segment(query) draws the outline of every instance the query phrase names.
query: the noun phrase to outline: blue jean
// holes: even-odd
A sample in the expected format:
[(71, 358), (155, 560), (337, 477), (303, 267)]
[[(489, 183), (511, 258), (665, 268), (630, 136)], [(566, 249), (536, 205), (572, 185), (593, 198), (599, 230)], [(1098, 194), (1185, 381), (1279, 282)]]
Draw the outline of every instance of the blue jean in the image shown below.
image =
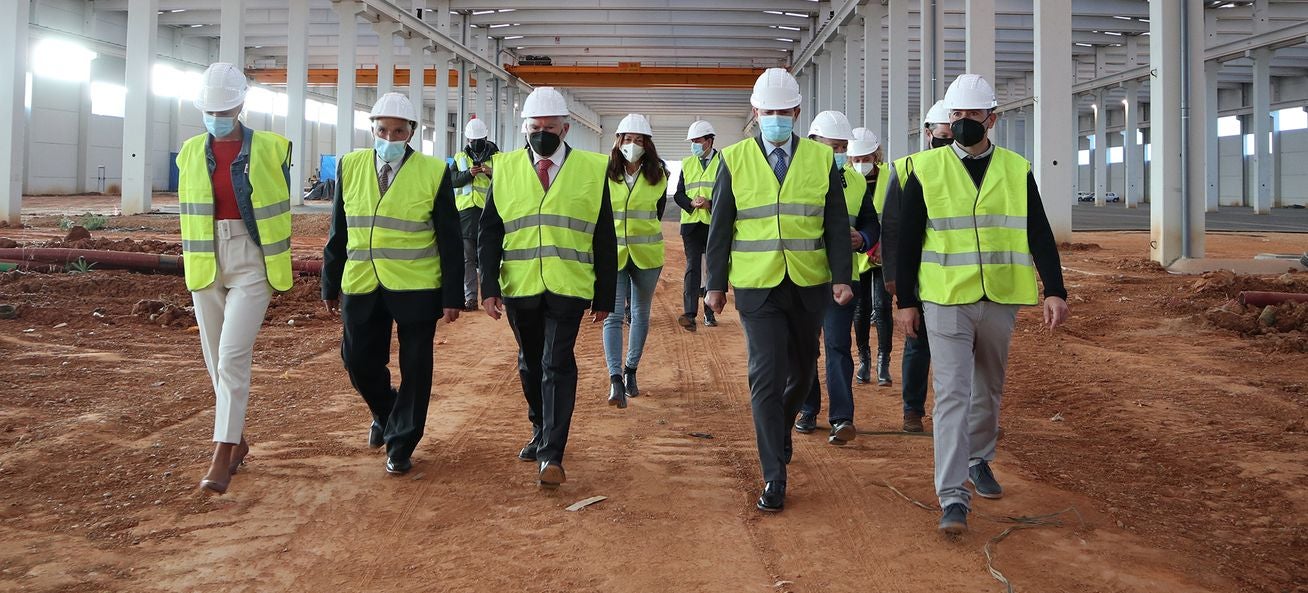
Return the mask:
[[(857, 299), (845, 305), (838, 305), (833, 302), (828, 304), (823, 323), (823, 339), (826, 357), (825, 365), (827, 390), (830, 401), (828, 418), (831, 423), (854, 420), (854, 405), (852, 387), (854, 364), (851, 352), (851, 327), (853, 323)], [(801, 408), (801, 413), (816, 415), (821, 411), (821, 384), (816, 380), (817, 368), (814, 363), (814, 379), (807, 398)], [(855, 282), (855, 293), (858, 289)]]
[(624, 366), (634, 369), (638, 367), (648, 332), (652, 298), (662, 267), (643, 270), (630, 265), (618, 272), (615, 311), (605, 319), (603, 329), (603, 342), (607, 366), (610, 376), (622, 374), (624, 362), (622, 358), (624, 311), (630, 299), (631, 319), (629, 340)]
[(918, 330), (918, 338), (906, 337), (902, 359), (902, 389), (903, 409), (904, 413), (914, 412), (925, 415), (925, 404), (929, 381), (928, 377), (931, 361), (931, 353), (924, 320), (922, 325)]

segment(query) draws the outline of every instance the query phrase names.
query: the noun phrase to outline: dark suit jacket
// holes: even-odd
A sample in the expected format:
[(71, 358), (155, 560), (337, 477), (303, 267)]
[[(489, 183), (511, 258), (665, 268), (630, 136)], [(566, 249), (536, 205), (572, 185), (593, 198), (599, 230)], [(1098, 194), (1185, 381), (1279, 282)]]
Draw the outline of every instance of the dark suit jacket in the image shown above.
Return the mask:
[[(713, 206), (707, 248), (707, 290), (727, 290), (731, 249), (734, 238), (734, 226), (737, 210), (730, 173), (724, 159), (721, 163), (713, 191)], [(852, 272), (852, 249), (849, 236), (848, 210), (844, 200), (842, 174), (833, 164), (831, 170), (823, 217), (823, 239), (834, 284), (850, 284)], [(736, 306), (740, 311), (748, 313), (758, 309), (768, 297), (771, 288), (751, 289), (735, 288)], [(812, 287), (799, 288), (805, 308), (813, 312), (823, 308), (832, 295), (826, 284)], [(753, 138), (760, 151), (766, 152), (760, 135)], [(792, 135), (791, 146), (793, 155), (800, 139)], [(790, 282), (788, 275), (782, 283)]]
[[(381, 299), (397, 323), (408, 323), (439, 320), (443, 313), (443, 308), (463, 308), (463, 256), (459, 217), (448, 175), (444, 176), (437, 192), (432, 217), (441, 264), (442, 283), (440, 288), (435, 290), (393, 291), (380, 286), (373, 292), (361, 295), (341, 295), (341, 283), (346, 261), (347, 227), (342, 188), (349, 182), (339, 168), (328, 241), (325, 247), (321, 283), (321, 293), (324, 300), (341, 299), (341, 313), (346, 323), (365, 321), (375, 308), (377, 299)], [(386, 199), (404, 199), (403, 195), (387, 191)], [(406, 162), (414, 151), (408, 147), (404, 158)], [(375, 176), (362, 183), (377, 183)]]
[[(603, 194), (592, 242), (593, 264), (595, 274), (594, 295), (592, 301), (550, 293), (529, 297), (507, 299), (509, 305), (525, 308), (537, 307), (542, 300), (547, 300), (551, 309), (589, 308), (594, 311), (612, 312), (615, 306), (617, 275), (617, 241), (607, 181), (603, 185)], [(499, 214), (494, 199), (495, 185), (493, 179), (480, 220), (478, 251), (479, 267), (482, 273), (482, 299), (501, 296), (499, 277), (503, 254), (504, 222)], [(568, 145), (563, 161), (560, 165), (560, 172), (567, 162), (567, 156), (573, 149)]]

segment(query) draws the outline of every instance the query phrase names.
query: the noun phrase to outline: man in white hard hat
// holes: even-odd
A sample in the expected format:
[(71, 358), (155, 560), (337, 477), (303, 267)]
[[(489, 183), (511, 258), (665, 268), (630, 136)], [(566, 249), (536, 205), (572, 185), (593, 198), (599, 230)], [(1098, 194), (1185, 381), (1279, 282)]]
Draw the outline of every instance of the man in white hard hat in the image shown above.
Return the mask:
[[(342, 358), (352, 384), (368, 405), (372, 415), (368, 447), (387, 449), (386, 471), (391, 474), (406, 474), (412, 467), (411, 456), (424, 432), (433, 376), (433, 342), (438, 319), (454, 323), (462, 308), (462, 251), (458, 214), (444, 161), (415, 151), (408, 144), (416, 129), (416, 113), (406, 94), (388, 93), (379, 98), (371, 112), (374, 148), (355, 150), (340, 159), (333, 217), (323, 258), (322, 297), (329, 314), (341, 314), (343, 325)], [(388, 365), (393, 324), (398, 329), (400, 380), (398, 390), (392, 387)]]
[[(835, 163), (842, 175), (842, 193), (848, 216), (849, 238), (853, 249), (851, 274), (855, 294), (863, 292), (859, 277), (868, 260), (867, 253), (878, 243), (880, 230), (868, 181), (849, 161), (849, 154), (854, 135), (847, 117), (839, 111), (823, 111), (815, 116), (809, 130), (809, 138), (833, 148)], [(848, 303), (827, 305), (821, 332), (825, 349), (825, 374), (828, 399), (829, 444), (842, 446), (855, 439), (857, 433), (854, 423), (854, 402), (852, 384), (854, 371), (850, 335), (857, 299)], [(822, 386), (814, 360), (814, 380), (793, 427), (797, 432), (808, 434), (816, 430), (816, 418), (822, 407)]]
[[(903, 404), (903, 432), (924, 433), (925, 404), (928, 389), (931, 358), (928, 334), (924, 331), (914, 336), (905, 336), (901, 370), (901, 397)], [(889, 168), (885, 208), (878, 211), (882, 213), (882, 276), (885, 284), (884, 307), (890, 308), (890, 297), (895, 294), (895, 250), (897, 246), (899, 223), (899, 203), (903, 188), (908, 178), (908, 155), (894, 161)], [(950, 126), (949, 110), (943, 100), (939, 100), (930, 108), (923, 122), (923, 150), (947, 147), (953, 143), (953, 133)], [(878, 364), (879, 381), (884, 370)], [(884, 373), (888, 377), (888, 360)]]
[[(699, 120), (692, 123), (688, 130), (687, 135), (692, 154), (682, 160), (681, 177), (673, 197), (674, 201), (682, 210), (680, 232), (683, 242), (686, 264), (683, 286), (683, 313), (677, 320), (679, 325), (688, 331), (695, 332), (700, 299), (705, 296), (701, 263), (706, 249), (712, 201), (712, 191), (720, 164), (719, 152), (714, 148), (715, 130), (709, 121)], [(715, 327), (717, 323), (712, 309), (705, 306), (704, 326)]]
[(706, 303), (718, 314), (725, 307), (728, 282), (733, 286), (747, 340), (752, 412), (764, 483), (763, 492), (755, 506), (765, 512), (779, 512), (785, 505), (786, 467), (793, 453), (790, 428), (814, 378), (813, 368), (818, 355), (818, 338), (825, 310), (832, 300), (841, 306), (851, 301), (852, 250), (841, 172), (836, 166), (831, 147), (794, 135), (793, 128), (802, 100), (796, 79), (782, 68), (766, 69), (756, 82), (750, 100), (761, 134), (725, 148), (713, 192), (713, 205), (707, 249), (708, 282)]
[(478, 309), (477, 237), (479, 221), (491, 182), (492, 168), (492, 157), (499, 152), (498, 147), (488, 139), (489, 131), (483, 120), (474, 118), (465, 125), (464, 134), (468, 141), (464, 148), (454, 156), (454, 168), (450, 173), (451, 183), (455, 190), (464, 247), (464, 271), (463, 282), (466, 312)]
[(214, 63), (202, 74), (202, 87), (193, 104), (202, 113), (206, 133), (187, 139), (177, 156), (179, 183), (178, 191), (185, 278), (192, 295), (203, 355), (215, 392), (214, 451), (209, 469), (199, 485), (203, 491), (223, 494), (250, 448), (243, 432), (250, 389), (253, 347), (273, 291), (286, 291), (292, 287), (290, 244), (289, 162), (292, 148), (289, 139), (270, 132), (252, 131), (239, 121), (248, 85), (241, 70), (230, 63)]
[(523, 101), (522, 116), (526, 120), (528, 147), (496, 156), (496, 171), (480, 223), (479, 261), (482, 273), (483, 308), (495, 320), (506, 313), (519, 347), (518, 367), (532, 428), (532, 438), (518, 454), (521, 460), (536, 462), (536, 476), (540, 487), (555, 488), (567, 479), (562, 464), (576, 398), (577, 366), (573, 349), (585, 309), (590, 308), (592, 324), (601, 322), (613, 311), (616, 299), (617, 247), (613, 214), (606, 180), (607, 156), (572, 148), (563, 141), (570, 128), (566, 99), (554, 87), (538, 87)]
[(944, 100), (950, 114), (954, 144), (911, 156), (900, 205), (900, 233), (896, 255), (897, 328), (912, 337), (925, 330), (929, 336), (935, 365), (934, 445), (936, 490), (943, 511), (939, 529), (948, 534), (964, 532), (972, 494), (964, 484), (970, 481), (980, 497), (999, 498), (1003, 493), (990, 468), (998, 434), (998, 417), (1011, 336), (1019, 307), (1040, 303), (1036, 272), (1044, 283), (1044, 325), (1051, 330), (1062, 324), (1069, 315), (1058, 252), (1029, 163), (1016, 153), (994, 146), (986, 137), (996, 120), (994, 90), (977, 74), (963, 74), (950, 85)]

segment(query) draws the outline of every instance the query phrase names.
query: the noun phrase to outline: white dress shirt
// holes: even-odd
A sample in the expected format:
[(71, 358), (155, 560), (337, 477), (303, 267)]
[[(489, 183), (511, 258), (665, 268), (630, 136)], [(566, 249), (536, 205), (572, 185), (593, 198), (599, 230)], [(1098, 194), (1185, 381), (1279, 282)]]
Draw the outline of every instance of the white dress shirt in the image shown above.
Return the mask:
[(407, 153), (398, 163), (387, 163), (374, 153), (375, 155), (375, 167), (377, 175), (380, 179), (381, 172), (384, 165), (390, 164), (391, 169), (387, 177), (387, 187), (389, 188), (393, 183), (399, 169), (407, 158)]
[(565, 159), (568, 148), (565, 143), (560, 142), (560, 146), (553, 154), (546, 157), (542, 157), (529, 149), (532, 155), (534, 171), (535, 164), (544, 158), (548, 158), (552, 163), (547, 170), (548, 177), (552, 186), (562, 165), (563, 160)]

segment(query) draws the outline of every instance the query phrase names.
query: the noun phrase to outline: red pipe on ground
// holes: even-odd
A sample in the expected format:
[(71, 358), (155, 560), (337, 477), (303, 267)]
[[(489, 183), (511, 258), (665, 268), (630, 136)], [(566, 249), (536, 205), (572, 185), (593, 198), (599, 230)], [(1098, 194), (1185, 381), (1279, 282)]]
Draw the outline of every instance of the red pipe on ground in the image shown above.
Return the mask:
[[(76, 262), (80, 259), (103, 268), (159, 272), (179, 275), (183, 273), (183, 260), (181, 256), (105, 250), (97, 250), (62, 248), (1, 248), (0, 253), (0, 260), (28, 263), (55, 264), (67, 264)], [(321, 260), (293, 260), (292, 270), (309, 275), (321, 275)]]
[(1268, 292), (1254, 291), (1243, 291), (1239, 293), (1239, 301), (1242, 305), (1253, 306), (1260, 306), (1276, 305), (1288, 302), (1308, 302), (1308, 294), (1301, 293)]

